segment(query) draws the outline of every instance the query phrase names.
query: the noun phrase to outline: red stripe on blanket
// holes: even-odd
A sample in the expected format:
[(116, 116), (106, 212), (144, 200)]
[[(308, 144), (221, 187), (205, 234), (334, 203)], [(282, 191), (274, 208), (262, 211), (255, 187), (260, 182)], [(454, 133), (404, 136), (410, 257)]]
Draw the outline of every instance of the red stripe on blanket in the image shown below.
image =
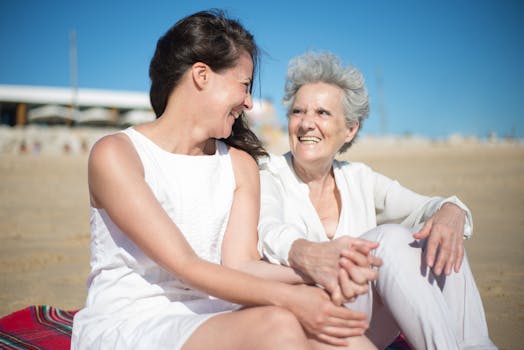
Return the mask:
[(71, 342), (71, 334), (73, 321), (73, 317), (76, 311), (65, 311), (49, 306), (31, 306), (6, 316), (0, 319), (0, 349), (33, 350), (69, 350)]

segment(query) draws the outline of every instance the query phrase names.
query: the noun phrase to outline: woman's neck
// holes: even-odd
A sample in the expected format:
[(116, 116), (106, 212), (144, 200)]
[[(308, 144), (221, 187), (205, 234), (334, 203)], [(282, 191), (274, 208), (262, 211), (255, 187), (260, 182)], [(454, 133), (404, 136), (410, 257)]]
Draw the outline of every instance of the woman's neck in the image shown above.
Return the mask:
[(333, 160), (326, 161), (322, 163), (314, 162), (316, 163), (308, 162), (300, 162), (292, 155), (292, 165), (294, 170), (296, 174), (304, 183), (308, 184), (311, 182), (323, 182), (327, 177), (332, 176)]
[(159, 118), (152, 122), (135, 127), (162, 148), (167, 151), (175, 154), (196, 155), (207, 155), (215, 153), (215, 140), (210, 138), (205, 131), (206, 129), (198, 125), (198, 118), (193, 111), (179, 110), (174, 106), (171, 105)]
[(292, 157), (292, 162), (295, 173), (300, 180), (309, 186), (310, 194), (322, 194), (326, 190), (332, 189), (334, 185), (334, 180), (332, 160), (321, 165), (317, 164), (302, 164)]
[(332, 160), (328, 167), (327, 164), (323, 167), (307, 168), (302, 167), (294, 160), (293, 165), (296, 175), (309, 187), (309, 197), (324, 228), (326, 236), (330, 239), (334, 237), (339, 222), (341, 203), (341, 198), (336, 183), (333, 170)]

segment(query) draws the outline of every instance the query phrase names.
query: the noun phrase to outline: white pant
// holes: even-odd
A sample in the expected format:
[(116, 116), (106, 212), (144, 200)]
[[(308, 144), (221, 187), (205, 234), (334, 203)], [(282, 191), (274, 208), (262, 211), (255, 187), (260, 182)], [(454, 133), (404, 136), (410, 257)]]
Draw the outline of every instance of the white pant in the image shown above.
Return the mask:
[(461, 349), (497, 349), (489, 338), (482, 302), (466, 257), (464, 257), (460, 271), (449, 275), (435, 276), (425, 264), (421, 246), (424, 242), (416, 241), (408, 229), (399, 225), (382, 225), (364, 234), (361, 238), (381, 242), (374, 254), (383, 259), (383, 265), (379, 269), (378, 280), (372, 284), (369, 293), (358, 297), (356, 301), (345, 306), (371, 315), (371, 323), (366, 335), (380, 348), (384, 348), (402, 331), (415, 349), (438, 349), (442, 350)]

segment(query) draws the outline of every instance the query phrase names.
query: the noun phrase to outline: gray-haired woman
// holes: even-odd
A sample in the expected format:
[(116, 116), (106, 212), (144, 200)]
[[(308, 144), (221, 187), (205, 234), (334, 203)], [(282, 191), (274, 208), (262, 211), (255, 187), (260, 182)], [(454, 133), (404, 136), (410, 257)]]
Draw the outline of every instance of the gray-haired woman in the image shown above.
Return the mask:
[[(291, 60), (288, 72), (284, 102), (287, 108), (290, 152), (282, 156), (272, 156), (261, 164), (261, 214), (259, 222), (259, 250), (272, 262), (290, 266), (326, 289), (337, 303), (347, 302), (346, 307), (367, 313), (372, 321), (366, 335), (380, 348), (385, 348), (401, 330), (416, 349), (431, 349), (496, 348), (489, 338), (481, 300), (464, 252), (463, 238), (471, 235), (472, 221), (469, 209), (454, 196), (446, 198), (424, 196), (413, 192), (361, 163), (335, 161), (337, 153), (346, 151), (350, 147), (369, 112), (368, 97), (361, 73), (354, 67), (344, 67), (336, 56), (329, 53), (314, 53), (310, 52)], [(380, 243), (373, 253), (384, 261), (374, 282), (372, 269), (353, 264), (354, 248), (363, 245), (367, 240)]]

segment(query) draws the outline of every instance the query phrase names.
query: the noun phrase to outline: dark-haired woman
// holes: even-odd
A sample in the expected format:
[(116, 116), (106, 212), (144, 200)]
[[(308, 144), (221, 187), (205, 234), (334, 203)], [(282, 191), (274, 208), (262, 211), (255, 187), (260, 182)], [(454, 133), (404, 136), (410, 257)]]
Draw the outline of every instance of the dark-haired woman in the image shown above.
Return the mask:
[(91, 206), (91, 269), (86, 307), (75, 316), (71, 349), (330, 349), (334, 345), (355, 346), (360, 349), (375, 348), (362, 334), (366, 327), (364, 315), (333, 304), (322, 289), (299, 284), (303, 280), (289, 268), (271, 265), (260, 260), (257, 249), (257, 227), (259, 204), (259, 181), (256, 157), (265, 153), (257, 139), (243, 123), (244, 111), (252, 107), (251, 89), (257, 50), (252, 36), (236, 21), (228, 19), (218, 12), (200, 12), (180, 20), (159, 40), (150, 67), (151, 101), (157, 120), (103, 138), (94, 145), (89, 158), (89, 186)]

